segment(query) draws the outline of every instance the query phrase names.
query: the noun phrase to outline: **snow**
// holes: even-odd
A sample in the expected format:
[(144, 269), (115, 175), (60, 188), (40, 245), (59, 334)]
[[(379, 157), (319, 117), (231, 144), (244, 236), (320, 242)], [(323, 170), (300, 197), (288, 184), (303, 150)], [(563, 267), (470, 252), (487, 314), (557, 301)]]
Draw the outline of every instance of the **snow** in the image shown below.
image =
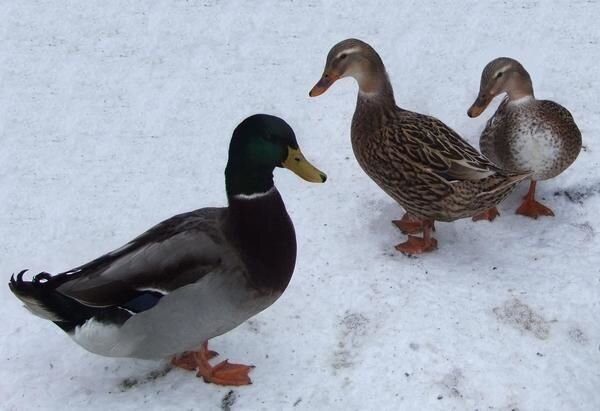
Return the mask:
[[(330, 177), (324, 185), (308, 184), (285, 170), (277, 170), (276, 182), (295, 224), (299, 243), (298, 262), (292, 284), (276, 304), (232, 332), (211, 341), (211, 347), (233, 361), (255, 364), (252, 386), (239, 388), (210, 386), (183, 370), (166, 371), (164, 362), (103, 358), (82, 350), (54, 325), (28, 314), (6, 286), (0, 288), (3, 324), (0, 334), (0, 408), (4, 410), (57, 409), (268, 410), (600, 410), (600, 219), (595, 215), (600, 206), (600, 110), (597, 99), (600, 34), (597, 24), (600, 7), (596, 1), (407, 2), (321, 1), (251, 2), (193, 1), (36, 1), (0, 2), (0, 136), (0, 251), (4, 279), (21, 270), (60, 272), (120, 246), (160, 220), (194, 208), (225, 203), (223, 173), (231, 131), (245, 116), (259, 111), (279, 115), (293, 126), (305, 156)], [(568, 107), (579, 124), (586, 148), (573, 166), (557, 178), (538, 184), (538, 194), (557, 216), (534, 221), (514, 214), (526, 184), (500, 206), (501, 218), (492, 223), (457, 222), (437, 225), (438, 252), (412, 259), (395, 252), (393, 246), (404, 239), (390, 221), (401, 216), (401, 209), (360, 170), (350, 148), (349, 133), (357, 88), (351, 79), (340, 80), (322, 97), (310, 99), (307, 93), (320, 76), (329, 47), (348, 36), (364, 39), (381, 52), (400, 106), (439, 117), (474, 143), (499, 100), (475, 120), (465, 114), (478, 92), (481, 69), (493, 58), (506, 55), (518, 59), (531, 74), (537, 98), (553, 99)]]

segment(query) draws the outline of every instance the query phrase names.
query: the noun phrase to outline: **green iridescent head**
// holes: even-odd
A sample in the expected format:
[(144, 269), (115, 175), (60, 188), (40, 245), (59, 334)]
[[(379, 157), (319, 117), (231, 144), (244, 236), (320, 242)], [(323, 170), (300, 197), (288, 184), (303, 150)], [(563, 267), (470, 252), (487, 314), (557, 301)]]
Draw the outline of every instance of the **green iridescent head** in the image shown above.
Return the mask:
[(229, 157), (226, 169), (226, 186), (228, 195), (249, 195), (266, 192), (273, 187), (273, 170), (277, 167), (287, 168), (309, 182), (325, 182), (327, 176), (310, 164), (304, 157), (300, 150), (294, 133), (291, 127), (282, 119), (274, 116), (263, 114), (256, 114), (245, 119), (234, 130), (229, 149)]

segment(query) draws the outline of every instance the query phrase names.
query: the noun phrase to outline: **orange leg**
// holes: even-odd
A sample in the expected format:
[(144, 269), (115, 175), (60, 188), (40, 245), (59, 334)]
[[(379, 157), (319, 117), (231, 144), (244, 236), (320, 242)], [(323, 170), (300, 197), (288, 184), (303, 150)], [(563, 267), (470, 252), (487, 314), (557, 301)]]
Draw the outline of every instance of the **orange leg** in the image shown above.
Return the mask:
[(226, 385), (239, 386), (252, 384), (248, 374), (254, 366), (230, 363), (226, 360), (213, 367), (208, 361), (218, 355), (216, 352), (208, 350), (208, 345), (206, 341), (202, 345), (200, 350), (196, 352), (187, 352), (171, 362), (176, 366), (190, 370), (198, 369), (197, 376), (203, 378), (205, 382), (220, 385)]
[(392, 223), (404, 234), (417, 234), (423, 232), (423, 223), (421, 219), (415, 216), (414, 216), (407, 212), (403, 216), (400, 220), (392, 220)]
[(530, 184), (529, 190), (527, 194), (524, 198), (524, 200), (520, 207), (516, 210), (516, 214), (524, 215), (531, 218), (536, 219), (540, 216), (554, 216), (553, 211), (549, 208), (540, 203), (535, 200), (536, 181), (532, 180)]
[(409, 235), (407, 241), (396, 246), (395, 247), (397, 250), (405, 254), (413, 255), (432, 251), (437, 249), (437, 240), (432, 237), (433, 220), (427, 219), (422, 221), (423, 229), (423, 236), (422, 238), (411, 235)]
[[(400, 229), (403, 234), (418, 234), (423, 232), (423, 220), (407, 212), (400, 220), (392, 220), (392, 222), (396, 227)], [(432, 224), (432, 229), (435, 233), (435, 226), (433, 221)]]
[(492, 208), (486, 210), (473, 216), (471, 221), (478, 221), (483, 220), (492, 221), (501, 214), (499, 212), (496, 207), (492, 207)]

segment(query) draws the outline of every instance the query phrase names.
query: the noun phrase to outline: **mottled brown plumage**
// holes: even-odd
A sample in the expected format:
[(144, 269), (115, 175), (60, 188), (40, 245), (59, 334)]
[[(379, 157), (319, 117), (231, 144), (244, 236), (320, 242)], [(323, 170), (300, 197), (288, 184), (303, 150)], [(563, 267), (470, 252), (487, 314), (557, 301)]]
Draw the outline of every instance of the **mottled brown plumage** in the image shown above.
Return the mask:
[[(392, 88), (381, 59), (373, 48), (360, 40), (350, 39), (336, 44), (328, 55), (325, 70), (321, 79), (311, 92), (311, 96), (321, 95), (337, 79), (348, 76), (354, 77), (359, 85), (357, 105), (352, 122), (351, 137), (354, 152), (359, 163), (366, 173), (388, 194), (411, 214), (425, 220), (451, 221), (471, 216), (497, 204), (505, 198), (521, 180), (526, 179), (529, 174), (521, 172), (513, 173), (502, 170), (482, 155), (450, 128), (436, 118), (402, 109), (396, 106)], [(408, 252), (422, 252), (431, 249), (430, 244), (423, 249), (417, 247), (399, 248)]]
[[(386, 106), (360, 96), (352, 123), (352, 145), (359, 164), (374, 181), (410, 213), (419, 217), (448, 222), (471, 216), (501, 201), (514, 187), (516, 183), (526, 177), (521, 174), (505, 173), (480, 154), (451, 129), (435, 118), (394, 107)], [(382, 125), (377, 127), (372, 121), (375, 117)]]
[(534, 200), (535, 188), (534, 182), (555, 177), (561, 173), (574, 162), (580, 151), (582, 142), (581, 134), (570, 113), (566, 108), (552, 101), (535, 99), (530, 76), (521, 64), (513, 59), (503, 57), (491, 61), (483, 70), (478, 98), (468, 112), (471, 117), (479, 115), (496, 95), (508, 93), (494, 114), (488, 121), (480, 139), (481, 152), (501, 167), (515, 171), (528, 170), (532, 171), (532, 183), (526, 203), (519, 208), (518, 213), (536, 218), (540, 215), (553, 215), (552, 211)]

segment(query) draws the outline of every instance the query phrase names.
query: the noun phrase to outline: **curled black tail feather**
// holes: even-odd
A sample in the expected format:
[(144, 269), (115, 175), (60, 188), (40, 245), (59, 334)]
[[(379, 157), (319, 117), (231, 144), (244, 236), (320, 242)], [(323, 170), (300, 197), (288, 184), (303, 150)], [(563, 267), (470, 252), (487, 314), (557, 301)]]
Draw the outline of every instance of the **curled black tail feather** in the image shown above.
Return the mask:
[(54, 322), (66, 331), (68, 331), (81, 324), (93, 316), (96, 310), (58, 292), (56, 288), (69, 279), (68, 275), (64, 274), (53, 276), (46, 272), (42, 272), (34, 276), (30, 282), (22, 279), (27, 270), (21, 270), (16, 276), (12, 275), (9, 283), (9, 287), (14, 294), (22, 301), (27, 309), (35, 315)]
[(53, 280), (58, 279), (59, 275), (54, 277), (50, 274), (46, 272), (39, 273), (33, 277), (31, 281), (27, 281), (23, 280), (23, 276), (29, 270), (25, 269), (18, 273), (16, 279), (15, 278), (14, 273), (11, 277), (9, 287), (13, 293), (19, 297), (25, 297), (29, 294), (37, 292), (34, 290), (54, 289), (63, 283), (65, 281), (50, 281)]
[(42, 279), (48, 280), (51, 276), (47, 273), (44, 272), (37, 275), (30, 281), (23, 281), (23, 275), (29, 270), (25, 269), (18, 273), (16, 279), (15, 278), (14, 274), (12, 275), (9, 283), (9, 287), (13, 293), (19, 297), (23, 296), (24, 297), (31, 293), (33, 289), (39, 287), (39, 284), (42, 283)]
[[(48, 281), (53, 277), (48, 273), (46, 272), (40, 272), (42, 273), (39, 273), (33, 277), (33, 282), (35, 283), (39, 283), (43, 281), (41, 280)], [(28, 270), (24, 270), (20, 273), (23, 273)]]

